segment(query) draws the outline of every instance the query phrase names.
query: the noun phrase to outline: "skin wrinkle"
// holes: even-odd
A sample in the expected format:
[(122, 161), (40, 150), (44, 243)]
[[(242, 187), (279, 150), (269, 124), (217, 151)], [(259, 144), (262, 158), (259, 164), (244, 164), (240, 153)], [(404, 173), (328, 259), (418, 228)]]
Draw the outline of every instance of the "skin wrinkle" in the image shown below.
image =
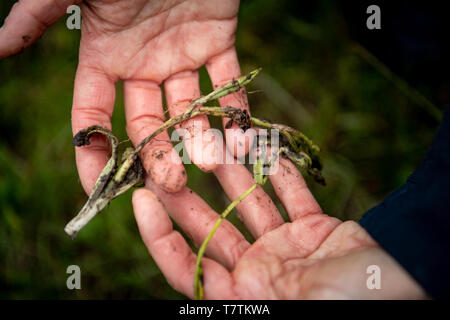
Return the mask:
[[(189, 36), (183, 36), (181, 40), (184, 45), (180, 48), (184, 48), (184, 57), (188, 58), (191, 62), (191, 65), (197, 65), (198, 63), (194, 57), (187, 52), (186, 48), (188, 48), (192, 41), (187, 37)], [(192, 21), (187, 23), (187, 25), (184, 23), (178, 25), (177, 28), (179, 33), (185, 33), (188, 35), (190, 34), (183, 29), (189, 28), (189, 24), (198, 24), (198, 21)], [(209, 20), (205, 20), (207, 21), (202, 21), (205, 22), (209, 22)], [(197, 68), (194, 69), (198, 69), (198, 66)], [(167, 30), (170, 31), (170, 29)]]
[(99, 76), (104, 77), (110, 81), (112, 83), (116, 83), (120, 78), (109, 73), (105, 73), (99, 66), (83, 63), (83, 59), (79, 59), (81, 60), (78, 64), (77, 73), (79, 69), (81, 69), (86, 73), (88, 73), (92, 75), (96, 74)]
[[(80, 55), (83, 54), (85, 61), (93, 60), (100, 54), (101, 55), (96, 48), (91, 48), (86, 45), (86, 41), (82, 41), (81, 43), (83, 46), (84, 51), (80, 49)], [(109, 34), (103, 34), (97, 30), (97, 33), (95, 37), (90, 36), (88, 43), (95, 43), (99, 41), (105, 39), (102, 37), (107, 37), (107, 40), (112, 40), (110, 38), (119, 36), (116, 32)], [(131, 79), (136, 80), (146, 80), (145, 77), (141, 79), (134, 77), (130, 76), (130, 77), (123, 76), (124, 73), (123, 70), (118, 72), (114, 72), (114, 84), (118, 79), (129, 80)], [(141, 46), (134, 50), (135, 51), (124, 60), (128, 61), (133, 61), (140, 52), (147, 46), (148, 42), (143, 42)], [(106, 71), (108, 68), (104, 65), (101, 69), (100, 67), (88, 64), (91, 69), (98, 68), (101, 73), (107, 75), (112, 73)], [(87, 25), (86, 28), (89, 29), (89, 24), (85, 22), (83, 26)], [(89, 56), (93, 57), (94, 59), (90, 59)], [(94, 33), (92, 30), (90, 33)], [(84, 19), (88, 21), (90, 20)], [(90, 50), (92, 53), (90, 54)], [(151, 41), (152, 39), (148, 40)]]
[[(280, 277), (274, 279), (274, 284), (275, 292), (277, 292), (277, 296), (281, 299), (288, 299), (291, 297), (300, 297), (303, 288), (302, 284), (302, 280), (306, 273), (307, 272), (300, 272), (300, 267), (302, 271), (307, 270), (307, 266), (304, 267), (297, 264), (294, 272), (288, 268), (286, 268), (287, 262), (283, 262), (283, 268), (289, 270), (285, 270)], [(299, 285), (292, 287), (293, 282)], [(305, 260), (299, 259), (294, 259), (297, 261), (303, 261)], [(289, 295), (286, 294), (287, 289), (289, 291)]]
[(170, 230), (170, 231), (164, 234), (159, 236), (158, 238), (150, 240), (151, 238), (149, 237), (144, 239), (144, 241), (149, 248), (153, 248), (158, 246), (162, 246), (163, 247), (169, 245), (169, 244), (172, 245), (168, 240), (169, 237), (173, 234), (177, 233), (178, 232), (174, 230)]
[[(139, 20), (145, 21), (165, 13), (167, 12), (169, 14), (166, 16), (169, 16), (175, 8), (181, 6), (187, 1), (185, 0), (182, 1), (177, 3), (173, 6), (167, 6), (165, 5), (169, 3), (169, 1), (163, 1), (160, 10), (155, 13), (156, 14), (146, 16), (143, 12), (144, 10), (138, 12), (143, 16), (138, 19)], [(163, 30), (166, 25), (165, 21), (160, 25), (162, 26), (161, 30)], [(148, 6), (148, 1), (147, 4)]]
[[(293, 223), (288, 223), (287, 226), (288, 231), (286, 239), (300, 252), (306, 252), (310, 251), (305, 244), (305, 240), (295, 237), (292, 230), (294, 226)], [(296, 224), (300, 224), (299, 223), (303, 225), (304, 229), (308, 229), (308, 227), (304, 222), (304, 221), (300, 219), (295, 222)], [(306, 230), (304, 231), (308, 231), (310, 230)]]
[[(142, 1), (142, 7), (135, 9), (135, 14), (122, 23), (118, 23), (116, 19), (108, 19), (104, 17), (100, 13), (105, 4), (101, 4), (100, 6), (96, 5), (95, 1), (86, 1), (82, 4), (87, 11), (83, 10), (83, 15), (86, 15), (86, 13), (91, 14), (97, 19), (102, 22), (102, 24), (106, 26), (101, 29), (96, 29), (100, 33), (116, 33), (118, 28), (121, 31), (125, 31), (131, 29), (141, 22), (131, 23), (130, 25), (130, 21), (135, 21), (137, 16), (138, 16), (142, 9), (146, 5), (146, 1)], [(111, 13), (105, 13), (108, 15), (117, 16), (117, 12), (113, 12)], [(113, 3), (120, 3), (124, 1), (118, 0)], [(122, 9), (118, 11), (121, 13)], [(128, 7), (126, 9), (130, 10)], [(110, 28), (106, 27), (109, 26)]]
[[(211, 55), (206, 65), (208, 67), (214, 64), (214, 62), (217, 58), (223, 54), (224, 53), (218, 53), (214, 55)], [(229, 80), (227, 81), (222, 81), (221, 85), (220, 82), (216, 83), (213, 85), (214, 89), (216, 89), (222, 85), (227, 83), (231, 81), (240, 76), (240, 74), (233, 77), (230, 80), (229, 76), (224, 78)], [(227, 52), (234, 47), (234, 39), (235, 37), (233, 35), (233, 44), (224, 50), (224, 52)], [(236, 92), (232, 95), (237, 94), (237, 92)], [(242, 88), (239, 92), (241, 92)]]
[(308, 220), (313, 220), (313, 222), (308, 221), (308, 222), (307, 226), (309, 230), (311, 230), (316, 234), (320, 233), (320, 227), (330, 223), (331, 222), (329, 218), (327, 220), (327, 216), (323, 215), (318, 215), (310, 214), (306, 216), (305, 215), (304, 219), (300, 219), (303, 221)]
[(275, 299), (280, 297), (277, 293), (275, 285), (275, 279), (280, 275), (282, 270), (281, 270), (278, 275), (274, 275), (270, 276), (270, 287), (275, 289), (271, 290), (273, 291), (273, 299)]
[[(104, 120), (100, 121), (99, 118), (94, 115), (99, 115), (95, 113), (92, 113), (90, 117), (89, 114), (88, 114), (81, 119), (84, 121), (91, 121), (91, 123), (96, 123), (99, 125), (110, 129), (111, 126), (109, 122), (105, 122)], [(74, 124), (73, 129), (74, 132), (78, 132), (80, 130), (84, 128), (84, 126), (80, 125)], [(90, 147), (88, 146), (82, 146), (85, 147)], [(91, 143), (92, 144), (93, 144), (92, 140)]]
[(51, 26), (52, 22), (46, 22), (41, 19), (40, 18), (40, 17), (35, 15), (34, 12), (27, 10), (24, 12), (27, 14), (38, 23), (39, 30), (39, 34), (40, 34), (50, 26)]
[[(309, 255), (305, 257), (305, 259), (316, 258), (320, 258), (326, 256), (328, 252), (331, 252), (337, 249), (339, 249), (338, 248), (334, 246), (330, 246), (326, 239), (322, 242), (315, 252), (313, 252)], [(317, 254), (321, 252), (321, 250), (323, 250), (325, 251), (323, 255)]]
[[(150, 127), (156, 127), (160, 126), (163, 122), (159, 116), (154, 114), (142, 114), (129, 120), (127, 124), (127, 131), (130, 136), (141, 136), (141, 133), (146, 130), (149, 130)], [(170, 141), (165, 139), (158, 139), (156, 138), (142, 149), (143, 150), (147, 148), (148, 150), (150, 146), (158, 145), (157, 142), (161, 142), (170, 143)], [(135, 127), (135, 123), (144, 123), (139, 129)], [(157, 137), (161, 135), (165, 136), (165, 132), (161, 132)], [(147, 137), (147, 134), (143, 135)]]
[[(276, 219), (272, 214), (271, 216), (272, 220), (270, 224), (267, 224), (265, 228), (263, 229), (262, 234), (264, 234), (274, 229), (279, 226), (279, 223), (277, 223)], [(256, 217), (253, 218), (256, 219)], [(256, 223), (256, 222), (257, 221), (253, 222)]]
[[(209, 269), (213, 270), (209, 273), (204, 275), (205, 287), (204, 285), (205, 294), (208, 299), (233, 299), (236, 297), (230, 294), (234, 291), (230, 286), (231, 282), (231, 278), (230, 275), (225, 268), (213, 260), (209, 259), (205, 259), (204, 263), (205, 269)], [(213, 286), (218, 290), (211, 290)], [(190, 290), (193, 289), (190, 285)], [(214, 269), (211, 267), (215, 267)]]
[[(204, 237), (196, 237), (194, 241), (194, 243), (195, 247), (199, 248), (203, 242), (203, 238), (207, 236), (207, 230), (210, 230), (212, 227), (216, 222), (219, 217), (217, 214), (217, 217), (212, 217), (208, 215), (206, 220), (203, 225), (199, 225), (197, 226), (197, 230), (195, 230), (195, 233), (200, 234), (204, 233)], [(197, 215), (198, 213), (202, 213), (197, 211), (196, 213), (192, 213), (193, 215)], [(223, 232), (223, 230), (221, 227), (221, 231)]]
[[(376, 247), (377, 245), (373, 240), (369, 238), (363, 239), (358, 235), (361, 231), (356, 223), (352, 221), (346, 221), (337, 226), (334, 231), (321, 243), (317, 250), (307, 257), (305, 258), (315, 258), (315, 259), (327, 257), (339, 257), (351, 252), (360, 248), (365, 248)], [(349, 233), (347, 233), (349, 227), (355, 230)], [(337, 245), (331, 246), (329, 241), (332, 240), (331, 244), (335, 244)], [(355, 244), (349, 246), (350, 241)], [(331, 236), (337, 240), (330, 239)], [(333, 232), (338, 232), (337, 234)]]
[[(234, 38), (233, 36), (227, 41), (231, 44), (227, 46), (223, 49), (221, 48), (223, 47), (222, 43), (220, 48), (215, 48), (214, 53), (208, 56), (212, 57), (220, 55), (223, 52), (234, 46)], [(183, 28), (187, 28), (189, 24), (198, 23), (202, 22), (203, 23), (209, 22), (207, 23), (219, 22), (230, 21), (225, 19), (220, 20), (218, 19), (214, 19), (216, 20), (211, 20), (197, 21), (185, 23), (178, 26), (181, 30)], [(190, 58), (191, 62), (195, 67), (191, 69), (198, 69), (199, 65), (199, 63), (196, 59), (192, 57), (184, 50), (184, 54), (189, 58)], [(182, 41), (185, 44), (184, 49), (188, 48), (191, 43), (186, 40), (186, 37), (183, 37)], [(184, 70), (179, 70), (181, 71), (177, 71), (177, 72), (186, 71)], [(165, 32), (169, 32), (170, 29), (169, 29)], [(230, 32), (234, 32), (235, 29)], [(235, 19), (230, 19), (233, 20), (237, 20)], [(231, 21), (229, 22), (233, 22), (235, 21)], [(186, 70), (190, 70), (190, 69), (186, 69)]]
[[(130, 79), (126, 80), (129, 84), (133, 86), (134, 89), (138, 89), (152, 91), (159, 93), (160, 92), (160, 88), (158, 84), (157, 83), (150, 80), (145, 79), (141, 79), (133, 78), (135, 79)], [(164, 120), (162, 117), (161, 120)]]
[[(160, 24), (161, 26), (159, 30), (159, 31), (164, 30), (168, 30), (167, 27), (167, 23), (173, 11), (171, 9), (168, 13), (163, 16), (163, 20), (161, 24)], [(167, 2), (163, 2), (163, 6), (162, 6), (164, 9), (164, 6), (166, 3)], [(152, 39), (147, 39), (147, 42), (151, 40)], [(164, 13), (164, 10), (163, 11)]]
[[(192, 252), (188, 251), (184, 254), (183, 260), (186, 260), (185, 264), (186, 268), (185, 268), (180, 272), (179, 276), (181, 280), (177, 281), (173, 281), (176, 282), (170, 285), (174, 287), (174, 288), (178, 288), (178, 283), (182, 284), (187, 283), (187, 281), (182, 279), (189, 279), (193, 278), (193, 273), (194, 275), (195, 269), (192, 267), (196, 265), (195, 264), (196, 257), (195, 256)], [(176, 233), (178, 237), (183, 237), (177, 231)], [(179, 290), (177, 291), (183, 292), (183, 290)]]
[[(202, 63), (191, 57), (187, 53), (185, 49), (183, 53), (179, 55), (190, 59), (191, 63), (188, 67), (178, 69), (175, 69), (171, 66), (168, 74), (180, 73), (197, 69), (201, 66)], [(171, 32), (171, 29), (178, 27), (180, 28), (195, 22), (189, 22), (182, 24), (174, 26), (157, 35), (156, 37), (152, 38), (145, 43), (140, 50), (145, 52), (147, 48), (152, 41), (156, 41), (157, 45), (159, 42), (161, 37), (167, 35), (167, 33)], [(159, 83), (160, 84), (166, 80), (171, 77), (166, 75), (167, 76), (163, 76)], [(217, 48), (212, 56), (220, 55), (222, 50), (217, 50)], [(234, 46), (234, 39), (231, 39), (231, 43), (227, 49)], [(136, 77), (135, 73), (131, 74), (127, 77), (131, 78), (135, 78)], [(211, 22), (211, 20), (200, 21), (203, 22)], [(186, 44), (191, 44), (189, 43), (183, 42)], [(135, 57), (140, 53), (138, 52)], [(172, 58), (167, 60), (173, 60)], [(174, 33), (177, 34), (177, 32)]]
[[(282, 299), (286, 299), (282, 293), (286, 291), (286, 287), (289, 287), (288, 283), (298, 283), (297, 292), (294, 296), (302, 299), (306, 298), (306, 297), (311, 290), (319, 288), (330, 289), (336, 289), (336, 292), (342, 293), (342, 290), (340, 288), (334, 287), (328, 283), (314, 282), (312, 287), (308, 287), (308, 282), (303, 280), (308, 278), (309, 274), (314, 274), (321, 264), (321, 260), (308, 261), (309, 255), (304, 258), (299, 259), (297, 258), (291, 259), (288, 261), (296, 261), (300, 262), (300, 266), (295, 266), (294, 274), (295, 282), (291, 281), (287, 281), (285, 284), (285, 278), (293, 276), (291, 272), (285, 272), (286, 277), (284, 277), (282, 277), (277, 281), (279, 284), (275, 286), (279, 291)], [(289, 262), (284, 260), (283, 264), (284, 266)], [(328, 239), (326, 237), (322, 244)], [(300, 272), (299, 268), (303, 268)]]
[[(170, 66), (170, 71), (173, 72), (195, 68), (199, 66), (203, 62), (197, 62), (197, 59), (193, 59), (189, 52), (189, 51), (184, 50), (177, 54), (181, 56), (185, 55), (192, 60), (188, 62), (189, 66), (184, 67), (180, 66), (176, 69), (174, 67), (172, 63)], [(159, 37), (166, 36), (171, 32), (170, 28), (169, 30), (163, 30), (165, 31), (156, 37), (158, 38), (152, 38), (148, 41), (144, 45), (141, 50), (145, 51), (149, 50), (153, 52), (149, 46), (151, 44), (152, 48), (159, 43)], [(127, 67), (127, 72), (120, 77), (124, 79), (131, 78), (145, 78), (145, 75), (140, 76), (139, 73), (142, 70), (136, 66), (134, 70)], [(86, 54), (93, 56), (97, 56), (96, 52), (99, 48), (86, 48), (88, 53)], [(208, 54), (208, 58), (220, 54), (219, 48), (216, 48), (212, 53)], [(233, 43), (234, 36), (231, 35), (228, 41), (231, 43), (226, 45), (226, 48), (229, 48)], [(144, 58), (146, 54), (139, 55), (139, 59), (135, 50), (135, 58), (142, 60), (149, 60)], [(159, 83), (168, 77), (169, 73), (157, 79), (158, 84)], [(184, 24), (182, 28), (186, 27), (189, 29), (189, 24)], [(234, 26), (235, 24), (235, 19), (231, 19)], [(232, 33), (232, 30), (227, 30), (228, 34)], [(115, 72), (115, 74), (119, 75), (123, 72)], [(166, 50), (163, 48), (157, 48), (157, 50)], [(176, 20), (176, 24), (180, 24), (180, 22)], [(209, 22), (214, 23), (214, 20)], [(93, 50), (93, 52), (91, 53), (88, 52)], [(188, 50), (190, 48), (183, 48)], [(224, 46), (222, 44), (221, 48)], [(232, 27), (235, 29), (235, 26)], [(164, 39), (165, 41), (168, 39)]]
[[(130, 119), (129, 120), (127, 126), (127, 131), (132, 129), (129, 129), (131, 123), (142, 122), (147, 122), (140, 129), (134, 130), (132, 131), (135, 131), (136, 135), (138, 135), (144, 130), (148, 129), (149, 125), (153, 125), (156, 127), (158, 127), (164, 123), (164, 119), (163, 119), (159, 116), (155, 114), (142, 114)], [(151, 144), (153, 141), (149, 143)]]
[[(229, 272), (234, 268), (237, 262), (249, 246), (249, 245), (245, 239), (238, 239), (234, 237), (235, 239), (231, 245), (229, 243), (227, 249), (223, 246), (216, 242), (211, 243), (211, 246), (207, 247), (206, 252), (206, 256), (220, 263), (223, 263), (225, 268), (227, 268)], [(223, 228), (222, 233), (223, 237), (230, 238), (230, 231)], [(203, 241), (203, 239), (197, 239), (195, 245), (198, 249)], [(210, 230), (209, 226), (213, 227), (211, 226), (217, 221), (217, 217), (216, 219), (211, 219), (212, 223), (207, 226), (209, 227), (201, 229)], [(222, 254), (215, 253), (211, 251), (218, 251)], [(220, 256), (224, 257), (226, 258), (221, 258)], [(230, 256), (231, 260), (228, 259)]]
[[(105, 108), (95, 106), (95, 104), (92, 106), (88, 106), (84, 105), (85, 103), (81, 104), (77, 103), (77, 104), (73, 106), (72, 117), (74, 113), (83, 114), (82, 119), (94, 120), (97, 125), (101, 125), (109, 128), (112, 126), (108, 120), (112, 116), (111, 112)], [(97, 99), (99, 105), (105, 105), (108, 103), (103, 98), (105, 95), (102, 94), (95, 97), (91, 95), (90, 99)], [(81, 125), (79, 129), (83, 129), (85, 127)]]
[(276, 291), (275, 282), (276, 279), (280, 277), (283, 273), (284, 270), (282, 262), (278, 259), (273, 256), (269, 259), (276, 261), (269, 264), (268, 272), (269, 276), (269, 280), (271, 291), (272, 299), (280, 298)]
[[(231, 262), (227, 268), (230, 272), (235, 267), (239, 260), (247, 249), (251, 246), (250, 245), (245, 239), (237, 239), (229, 248), (228, 250), (231, 255)], [(225, 248), (221, 249), (225, 251)]]
[[(227, 21), (232, 21), (237, 19), (233, 17), (229, 18), (217, 19), (219, 18), (211, 19), (199, 19), (195, 21), (180, 22), (179, 20), (176, 20), (176, 23), (166, 29), (162, 28), (160, 31), (165, 30), (162, 32), (156, 32), (156, 38), (154, 35), (148, 38), (143, 42), (141, 46), (135, 53), (131, 58), (132, 59), (147, 47), (149, 43), (155, 40), (158, 42), (158, 38), (171, 32), (171, 29), (178, 28), (180, 32), (184, 31), (181, 29), (184, 28), (188, 25), (194, 23), (216, 22)], [(196, 65), (196, 67), (187, 69), (185, 70), (195, 69), (199, 67), (198, 63), (195, 58), (190, 57), (185, 51), (185, 55), (191, 59), (192, 65)], [(123, 33), (131, 28), (138, 27), (140, 23), (139, 23), (125, 30), (120, 30), (119, 34)], [(97, 30), (97, 38), (104, 34), (101, 30)], [(234, 37), (232, 37), (230, 46), (227, 47), (226, 50), (233, 46), (234, 42)], [(97, 18), (102, 19), (95, 11), (91, 9), (92, 12)], [(216, 49), (217, 53), (210, 56), (213, 57), (218, 55), (221, 53)], [(186, 37), (183, 37), (182, 41), (186, 41)], [(116, 33), (116, 31), (112, 31), (109, 33)], [(174, 70), (171, 70), (171, 74), (175, 72)], [(166, 16), (165, 21), (170, 17)], [(172, 13), (170, 10), (168, 16)], [(89, 18), (85, 20), (89, 21)], [(161, 82), (165, 80), (163, 79)]]
[[(90, 118), (86, 116), (82, 118), (85, 119), (91, 120), (94, 122), (102, 122), (97, 124), (99, 125), (111, 129), (111, 126), (109, 122), (103, 121), (99, 121), (99, 120), (98, 116), (102, 116), (110, 117), (109, 114), (105, 113), (103, 109), (95, 107), (77, 106), (78, 107), (73, 107), (74, 112), (80, 112), (84, 114), (84, 115), (88, 115), (93, 116)], [(81, 128), (75, 128), (78, 129), (74, 131), (78, 131), (84, 127), (79, 127)]]
[[(265, 256), (263, 252), (258, 257), (252, 260), (247, 260), (245, 261), (248, 266), (243, 273), (239, 268), (234, 271), (235, 277), (240, 280), (239, 282), (238, 291), (247, 292), (247, 295), (243, 294), (244, 299), (248, 299), (250, 297), (254, 297), (258, 298), (258, 295), (253, 291), (258, 291), (258, 287), (262, 291), (268, 290), (268, 293), (266, 293), (265, 298), (273, 299), (277, 296), (274, 290), (274, 286), (268, 286), (265, 284), (273, 284), (272, 281), (271, 276), (273, 272), (271, 270), (273, 263), (265, 263), (269, 258), (272, 262), (274, 260), (274, 256), (269, 253)], [(256, 286), (254, 285), (250, 285), (246, 287), (241, 287), (241, 280), (243, 285), (253, 281), (254, 274), (258, 275), (259, 281)], [(264, 251), (264, 248), (260, 249)], [(275, 258), (275, 264), (277, 262)]]

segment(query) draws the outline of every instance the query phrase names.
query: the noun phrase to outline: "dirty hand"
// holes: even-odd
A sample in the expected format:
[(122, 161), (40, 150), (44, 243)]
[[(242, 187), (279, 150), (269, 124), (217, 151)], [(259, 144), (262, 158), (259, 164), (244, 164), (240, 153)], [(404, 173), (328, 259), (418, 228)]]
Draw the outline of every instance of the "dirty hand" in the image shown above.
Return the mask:
[[(385, 252), (379, 247), (364, 229), (352, 221), (342, 222), (323, 213), (307, 187), (300, 173), (292, 163), (285, 159), (280, 159), (279, 171), (269, 177), (275, 191), (285, 208), (291, 222), (285, 223), (270, 197), (259, 186), (237, 206), (239, 216), (256, 241), (251, 245), (232, 224), (225, 220), (214, 235), (206, 250), (207, 258), (203, 259), (203, 276), (205, 299), (393, 299), (424, 298), (425, 294), (416, 282)], [(198, 249), (218, 218), (218, 214), (211, 209), (201, 198), (186, 187), (181, 192), (173, 194), (162, 191), (148, 179), (146, 189), (136, 190), (133, 195), (133, 205), (138, 226), (142, 237), (150, 253), (169, 282), (175, 289), (189, 297), (194, 298), (194, 276), (196, 256), (179, 232), (173, 230), (171, 221), (165, 210), (193, 241)], [(214, 172), (229, 199), (235, 199), (253, 184), (253, 177), (242, 164), (219, 165)], [(381, 271), (381, 290), (367, 288), (367, 267), (371, 265), (378, 265)]]
[[(182, 113), (186, 108), (189, 101), (200, 96), (198, 68), (205, 65), (214, 86), (219, 86), (240, 75), (240, 69), (234, 46), (234, 35), (236, 27), (239, 0), (228, 1), (216, 0), (207, 1), (125, 0), (22, 0), (15, 4), (0, 31), (0, 58), (15, 54), (31, 44), (52, 24), (65, 14), (68, 5), (80, 4), (83, 22), (78, 65), (75, 81), (72, 116), (72, 128), (74, 134), (81, 129), (94, 124), (110, 128), (115, 98), (115, 84), (118, 80), (123, 79), (128, 136), (135, 145), (161, 125), (165, 118), (163, 110), (160, 84), (164, 84), (165, 96), (170, 116)], [(170, 143), (168, 134), (164, 131), (140, 153), (145, 167), (155, 183), (171, 193), (179, 190), (186, 184), (186, 175), (182, 163)], [(206, 115), (184, 122), (184, 126), (194, 137), (184, 141), (193, 162), (206, 172), (215, 169), (215, 148), (210, 148), (215, 138), (204, 131), (210, 127)], [(91, 145), (76, 149), (77, 165), (81, 181), (86, 192), (90, 193), (98, 176), (108, 159), (109, 147), (105, 139), (97, 137), (91, 141)], [(245, 92), (240, 92), (220, 99), (220, 104), (243, 108), (248, 108)], [(245, 138), (237, 127), (226, 130), (227, 137), (235, 136), (238, 141)]]

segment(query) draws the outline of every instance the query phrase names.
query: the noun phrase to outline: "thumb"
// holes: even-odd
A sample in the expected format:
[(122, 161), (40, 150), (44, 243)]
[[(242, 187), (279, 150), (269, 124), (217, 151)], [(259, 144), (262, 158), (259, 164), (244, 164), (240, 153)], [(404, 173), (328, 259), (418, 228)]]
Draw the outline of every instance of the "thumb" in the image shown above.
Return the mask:
[(46, 29), (66, 13), (68, 6), (79, 3), (83, 0), (22, 0), (15, 3), (6, 19), (4, 24), (0, 30), (0, 59), (8, 57), (21, 51), (33, 43), (43, 34)]

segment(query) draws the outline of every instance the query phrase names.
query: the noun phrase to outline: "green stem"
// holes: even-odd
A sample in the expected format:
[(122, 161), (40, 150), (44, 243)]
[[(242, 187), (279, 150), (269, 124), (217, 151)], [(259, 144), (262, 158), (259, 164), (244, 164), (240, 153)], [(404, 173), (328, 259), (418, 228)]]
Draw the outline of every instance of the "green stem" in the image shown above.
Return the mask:
[(235, 79), (221, 87), (216, 89), (207, 95), (194, 100), (187, 108), (185, 112), (168, 120), (149, 136), (142, 140), (140, 144), (136, 147), (134, 152), (125, 160), (124, 164), (118, 171), (114, 177), (114, 180), (121, 181), (126, 174), (128, 169), (137, 158), (139, 153), (149, 141), (150, 141), (160, 133), (172, 126), (202, 113), (197, 113), (195, 109), (204, 104), (240, 90), (252, 81), (261, 70), (260, 68), (252, 71), (248, 74)]
[(259, 185), (255, 183), (235, 200), (224, 210), (204, 241), (199, 249), (197, 257), (196, 267), (194, 279), (195, 300), (202, 300), (204, 291), (203, 289), (202, 280), (203, 270), (201, 266), (201, 262), (205, 251), (208, 244), (221, 223), (235, 207), (255, 189)]
[(248, 74), (244, 76), (234, 79), (230, 82), (206, 95), (199, 98), (193, 101), (188, 107), (184, 113), (185, 114), (190, 114), (197, 107), (206, 103), (210, 101), (215, 100), (227, 95), (238, 91), (252, 81), (258, 74), (261, 70), (261, 67), (252, 71)]
[[(265, 128), (278, 130), (286, 136), (289, 140), (293, 138), (307, 149), (310, 153), (317, 153), (320, 151), (319, 147), (312, 142), (308, 137), (299, 131), (288, 126), (280, 124), (274, 124), (267, 121), (263, 120), (253, 117), (251, 117), (251, 121), (255, 126)], [(291, 141), (290, 142), (295, 151), (296, 148), (295, 143)]]

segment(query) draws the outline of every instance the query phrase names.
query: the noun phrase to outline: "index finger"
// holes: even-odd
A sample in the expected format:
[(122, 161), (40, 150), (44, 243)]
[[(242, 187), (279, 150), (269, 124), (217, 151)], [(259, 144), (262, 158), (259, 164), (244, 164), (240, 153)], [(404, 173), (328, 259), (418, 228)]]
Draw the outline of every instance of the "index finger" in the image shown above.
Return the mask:
[[(133, 206), (136, 219), (141, 236), (151, 255), (165, 276), (168, 282), (178, 291), (193, 299), (194, 295), (194, 279), (196, 260), (196, 256), (178, 231), (173, 230), (173, 225), (163, 206), (158, 200), (156, 196), (149, 190), (143, 189), (138, 189), (133, 194)], [(231, 275), (224, 267), (215, 261), (206, 258), (202, 260), (204, 273), (203, 277), (205, 294), (205, 298), (210, 299), (236, 299), (233, 288), (233, 283)]]
[[(80, 130), (92, 125), (98, 125), (111, 129), (111, 118), (114, 106), (115, 94), (114, 80), (103, 72), (94, 68), (81, 65), (80, 64), (76, 72), (72, 113), (72, 128), (74, 136)], [(106, 164), (109, 158), (110, 148), (109, 144), (104, 137), (94, 136), (90, 140), (90, 145), (76, 148), (76, 162), (81, 182), (86, 193), (90, 194), (100, 173)]]

